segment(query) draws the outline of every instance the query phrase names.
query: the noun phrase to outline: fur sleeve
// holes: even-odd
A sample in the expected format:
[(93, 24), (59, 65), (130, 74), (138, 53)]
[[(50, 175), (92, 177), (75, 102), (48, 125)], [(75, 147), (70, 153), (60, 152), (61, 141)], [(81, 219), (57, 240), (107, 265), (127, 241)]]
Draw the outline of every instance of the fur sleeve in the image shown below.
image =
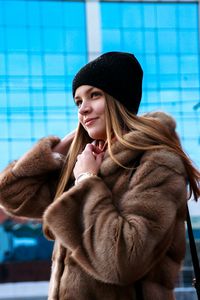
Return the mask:
[(49, 137), (42, 139), (29, 151), (21, 158), (19, 160), (12, 163), (0, 174), (0, 203), (8, 213), (23, 217), (34, 218), (41, 218), (45, 209), (52, 201), (55, 191), (55, 183), (58, 177), (63, 162), (61, 157), (52, 153), (52, 147), (56, 145), (60, 140), (56, 137)]
[(74, 260), (88, 273), (95, 278), (104, 282), (123, 285), (131, 284), (149, 272), (167, 250), (172, 241), (174, 226), (179, 221), (184, 225), (184, 212), (181, 216), (181, 221), (177, 217), (178, 211), (182, 209), (184, 211), (186, 199), (186, 182), (184, 176), (178, 173), (164, 165), (160, 165), (154, 160), (143, 160), (129, 183), (129, 189), (120, 200), (120, 209), (116, 209), (112, 202), (112, 195), (110, 191), (100, 178), (92, 178), (86, 179), (79, 184), (63, 194), (55, 203), (51, 204), (45, 213), (44, 218), (45, 222), (53, 233), (64, 246), (71, 249)]

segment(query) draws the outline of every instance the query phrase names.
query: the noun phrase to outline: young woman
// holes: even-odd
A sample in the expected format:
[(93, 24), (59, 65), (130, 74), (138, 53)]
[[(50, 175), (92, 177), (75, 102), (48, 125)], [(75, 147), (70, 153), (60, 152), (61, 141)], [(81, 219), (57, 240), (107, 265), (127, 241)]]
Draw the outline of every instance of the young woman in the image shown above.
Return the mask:
[(23, 217), (43, 219), (44, 234), (49, 238), (55, 240), (49, 295), (49, 300), (143, 300), (175, 300), (173, 291), (185, 252), (185, 236), (186, 202), (192, 193), (196, 201), (200, 194), (199, 183), (200, 175), (183, 151), (175, 130), (175, 121), (168, 115), (158, 112), (137, 116), (142, 92), (142, 68), (133, 54), (120, 52), (110, 52), (102, 55), (82, 68), (75, 77), (73, 83), (73, 96), (78, 109), (79, 124), (77, 130), (62, 140), (56, 137), (48, 137), (41, 140), (19, 160), (12, 163), (2, 172), (0, 180), (0, 202), (9, 213)]

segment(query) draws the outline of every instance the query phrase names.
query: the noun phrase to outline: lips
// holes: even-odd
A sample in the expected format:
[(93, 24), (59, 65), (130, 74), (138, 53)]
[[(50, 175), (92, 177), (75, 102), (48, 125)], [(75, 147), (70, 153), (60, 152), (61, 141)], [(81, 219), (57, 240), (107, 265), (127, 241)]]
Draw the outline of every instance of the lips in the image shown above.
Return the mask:
[(84, 123), (85, 126), (88, 126), (94, 123), (97, 119), (98, 118), (89, 118), (85, 120)]

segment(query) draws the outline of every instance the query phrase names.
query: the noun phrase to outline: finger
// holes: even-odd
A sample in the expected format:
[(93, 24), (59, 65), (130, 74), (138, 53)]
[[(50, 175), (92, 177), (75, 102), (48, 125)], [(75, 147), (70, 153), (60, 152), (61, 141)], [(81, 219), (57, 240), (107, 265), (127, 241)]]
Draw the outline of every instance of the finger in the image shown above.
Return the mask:
[(86, 151), (90, 151), (95, 153), (98, 154), (102, 152), (99, 148), (99, 147), (96, 146), (92, 144), (87, 144), (85, 148)]
[(103, 150), (102, 149), (104, 148), (105, 142), (101, 140), (100, 140), (98, 145), (99, 149)]
[(94, 140), (92, 143), (92, 145), (97, 146), (97, 140)]
[(80, 159), (81, 155), (80, 154), (78, 155), (77, 156), (76, 160), (78, 161)]
[(42, 138), (41, 141), (46, 140), (48, 144), (52, 147), (56, 146), (60, 141), (60, 138), (56, 136), (48, 136), (50, 137)]
[(95, 146), (92, 144), (86, 144), (85, 148), (84, 151), (87, 150), (85, 151), (89, 151), (92, 152)]

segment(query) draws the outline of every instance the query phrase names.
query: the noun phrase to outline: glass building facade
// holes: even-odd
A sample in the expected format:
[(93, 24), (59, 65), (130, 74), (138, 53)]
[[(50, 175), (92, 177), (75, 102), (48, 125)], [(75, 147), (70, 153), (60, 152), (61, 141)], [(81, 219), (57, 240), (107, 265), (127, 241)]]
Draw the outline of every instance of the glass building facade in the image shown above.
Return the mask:
[(71, 94), (71, 82), (76, 71), (92, 57), (96, 56), (105, 51), (129, 51), (135, 53), (144, 68), (144, 91), (140, 113), (155, 110), (163, 110), (173, 115), (177, 122), (177, 128), (185, 149), (196, 164), (200, 166), (200, 136), (199, 101), (200, 97), (199, 70), (199, 48), (198, 3), (194, 1), (184, 2), (137, 2), (109, 1), (96, 3), (72, 1), (9, 1), (0, 1), (0, 139), (1, 147), (0, 170), (4, 169), (8, 162), (21, 156), (38, 139), (47, 135), (57, 135), (61, 137), (76, 127), (77, 120), (76, 111)]
[(144, 89), (140, 113), (157, 110), (161, 110), (173, 115), (177, 123), (177, 129), (184, 147), (196, 165), (200, 167), (200, 88), (199, 73), (200, 67), (199, 54), (199, 1), (68, 1), (9, 1), (0, 1), (0, 145), (1, 149), (0, 162), (0, 171), (11, 161), (17, 159), (39, 139), (48, 135), (56, 135), (62, 137), (75, 128), (77, 123), (77, 109), (74, 104), (71, 93), (71, 84), (73, 77), (80, 67), (91, 59), (106, 51), (125, 51), (134, 53), (141, 63), (144, 70)]

